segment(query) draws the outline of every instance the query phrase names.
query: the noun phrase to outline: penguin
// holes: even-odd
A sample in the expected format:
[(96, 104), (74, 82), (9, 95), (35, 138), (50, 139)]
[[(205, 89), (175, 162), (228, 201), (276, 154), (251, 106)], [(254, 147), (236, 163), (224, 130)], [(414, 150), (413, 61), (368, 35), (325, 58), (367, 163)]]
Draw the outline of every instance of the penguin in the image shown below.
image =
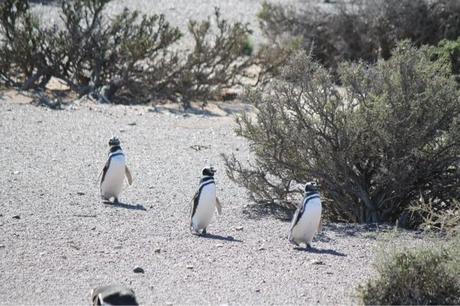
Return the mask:
[(100, 186), (101, 198), (105, 201), (109, 201), (113, 198), (113, 203), (118, 203), (118, 197), (122, 189), (125, 175), (130, 186), (132, 183), (132, 177), (131, 173), (129, 169), (126, 165), (126, 160), (122, 149), (120, 145), (120, 140), (114, 136), (109, 140), (109, 144), (110, 148), (107, 161), (101, 173), (102, 175)]
[(291, 224), (289, 238), (289, 242), (297, 246), (304, 242), (307, 248), (311, 248), (311, 243), (315, 234), (319, 231), (322, 208), (320, 196), (316, 182), (310, 182), (305, 185), (305, 194), (302, 201), (294, 214)]
[(112, 285), (108, 286), (98, 287), (93, 289), (91, 293), (92, 305), (96, 306), (103, 305), (130, 305), (137, 306), (138, 304), (133, 290), (119, 285)]
[(204, 235), (207, 233), (206, 229), (211, 221), (215, 209), (217, 209), (218, 216), (222, 214), (222, 208), (220, 202), (216, 196), (216, 188), (214, 178), (216, 171), (213, 167), (207, 167), (202, 170), (202, 177), (199, 183), (199, 187), (192, 200), (190, 223), (190, 229), (193, 234)]

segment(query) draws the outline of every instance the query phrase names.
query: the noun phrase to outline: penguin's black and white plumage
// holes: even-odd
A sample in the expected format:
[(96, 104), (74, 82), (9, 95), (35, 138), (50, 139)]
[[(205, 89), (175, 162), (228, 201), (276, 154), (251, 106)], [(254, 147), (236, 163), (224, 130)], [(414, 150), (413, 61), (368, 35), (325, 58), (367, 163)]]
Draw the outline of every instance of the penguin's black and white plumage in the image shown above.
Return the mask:
[(125, 176), (130, 186), (132, 183), (132, 176), (130, 171), (126, 164), (126, 159), (122, 149), (120, 145), (120, 140), (116, 137), (112, 137), (109, 142), (110, 149), (108, 154), (108, 158), (106, 163), (102, 171), (102, 176), (100, 184), (100, 190), (102, 199), (109, 201), (113, 198), (113, 202), (116, 203), (118, 202), (118, 198), (123, 186)]
[(93, 289), (91, 293), (92, 305), (97, 306), (104, 305), (108, 306), (113, 305), (130, 305), (137, 306), (138, 304), (133, 290), (119, 285), (112, 285), (108, 286), (104, 286)]
[(297, 246), (304, 242), (307, 247), (311, 247), (311, 243), (320, 226), (320, 223), (322, 208), (320, 196), (317, 185), (313, 182), (310, 182), (305, 185), (305, 194), (303, 199), (296, 211), (293, 217), (291, 224), (289, 237), (289, 241)]
[(222, 210), (221, 205), (216, 195), (216, 187), (214, 179), (214, 175), (216, 171), (213, 167), (207, 167), (202, 170), (202, 179), (201, 177), (198, 190), (195, 194), (192, 201), (191, 216), (191, 221), (190, 228), (192, 233), (204, 235), (206, 234), (206, 229), (212, 219), (215, 208), (220, 216)]

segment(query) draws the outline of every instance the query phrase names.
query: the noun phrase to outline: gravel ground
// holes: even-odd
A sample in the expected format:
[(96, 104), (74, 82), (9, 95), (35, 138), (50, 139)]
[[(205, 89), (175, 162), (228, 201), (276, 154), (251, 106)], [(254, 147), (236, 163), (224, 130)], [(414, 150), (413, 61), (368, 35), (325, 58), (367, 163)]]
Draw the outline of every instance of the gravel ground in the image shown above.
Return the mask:
[[(423, 243), (413, 232), (400, 232), (389, 240), (383, 231), (359, 226), (327, 224), (316, 241), (312, 251), (295, 250), (287, 241), (288, 222), (252, 214), (246, 192), (227, 178), (220, 154), (234, 152), (242, 161), (249, 157), (248, 143), (233, 134), (234, 122), (231, 114), (242, 105), (219, 104), (212, 106), (217, 114), (183, 113), (158, 108), (97, 105), (90, 103), (74, 104), (64, 110), (56, 111), (30, 105), (25, 97), (3, 94), (0, 99), (0, 304), (85, 304), (89, 302), (90, 288), (118, 282), (133, 288), (141, 304), (355, 304), (355, 287), (373, 274), (372, 264), (378, 247)], [(107, 205), (100, 202), (96, 180), (105, 161), (108, 140), (114, 133), (120, 136), (135, 182), (121, 194), (122, 205)], [(188, 229), (190, 201), (197, 187), (201, 168), (209, 163), (218, 169), (216, 176), (219, 197), (223, 205), (223, 213), (208, 229), (209, 237), (192, 236)], [(146, 273), (133, 273), (135, 267), (142, 267)]]

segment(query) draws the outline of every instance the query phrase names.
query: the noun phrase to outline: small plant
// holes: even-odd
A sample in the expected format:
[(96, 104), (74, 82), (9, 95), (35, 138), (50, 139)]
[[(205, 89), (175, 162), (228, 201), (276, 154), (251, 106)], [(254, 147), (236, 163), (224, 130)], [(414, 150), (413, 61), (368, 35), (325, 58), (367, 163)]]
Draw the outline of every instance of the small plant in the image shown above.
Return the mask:
[(460, 301), (460, 252), (460, 239), (455, 239), (444, 246), (431, 246), (427, 248), (407, 249), (390, 254), (381, 255), (381, 259), (376, 265), (377, 277), (369, 281), (358, 289), (358, 294), (365, 305), (458, 305)]

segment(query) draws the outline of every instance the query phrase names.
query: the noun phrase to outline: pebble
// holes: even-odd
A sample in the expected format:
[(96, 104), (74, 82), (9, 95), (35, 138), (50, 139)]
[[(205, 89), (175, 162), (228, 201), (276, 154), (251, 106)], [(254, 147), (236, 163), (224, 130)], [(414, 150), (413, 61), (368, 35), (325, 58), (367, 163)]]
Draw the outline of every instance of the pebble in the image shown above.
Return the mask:
[(315, 265), (324, 265), (325, 263), (323, 261), (319, 260), (312, 260), (310, 263), (310, 264)]
[(128, 123), (128, 125), (133, 126), (134, 126), (138, 124), (135, 122), (131, 122), (133, 123)]
[(217, 244), (216, 247), (218, 248), (222, 248), (223, 246), (223, 244)]
[(16, 215), (11, 218), (15, 219), (20, 219), (20, 216), (18, 215)]
[(156, 253), (160, 253), (161, 252), (161, 248), (157, 248), (153, 251)]
[(259, 247), (258, 250), (261, 251), (266, 250), (264, 247)]
[(84, 193), (86, 192), (79, 192), (81, 191), (77, 192), (77, 195), (81, 196), (86, 194)]
[(186, 268), (188, 269), (192, 269), (195, 267), (192, 265), (187, 265)]
[(145, 273), (144, 269), (140, 267), (135, 267), (133, 270), (134, 273)]
[(242, 231), (243, 230), (243, 226), (239, 226), (235, 228), (237, 231)]

